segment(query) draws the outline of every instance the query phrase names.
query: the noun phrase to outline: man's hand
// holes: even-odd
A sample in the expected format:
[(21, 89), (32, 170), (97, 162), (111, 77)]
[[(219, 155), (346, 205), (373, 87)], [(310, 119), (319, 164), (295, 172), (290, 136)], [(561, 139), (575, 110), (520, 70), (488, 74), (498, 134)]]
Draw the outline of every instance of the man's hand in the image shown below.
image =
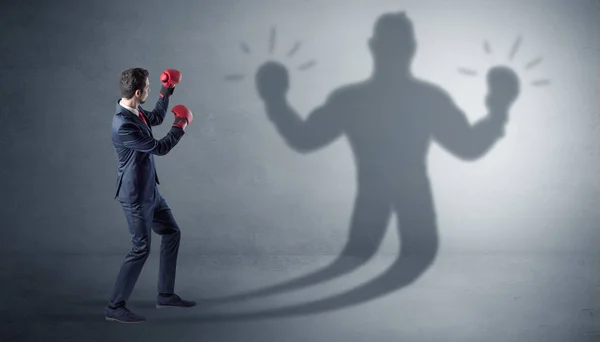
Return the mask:
[(175, 119), (175, 120), (172, 126), (180, 127), (181, 129), (185, 130), (186, 126), (192, 122), (193, 120), (193, 115), (191, 111), (186, 107), (185, 106), (180, 104), (181, 105), (177, 105), (172, 108), (172, 112), (174, 113)]
[(167, 69), (161, 73), (160, 78), (162, 84), (161, 89), (159, 94), (162, 98), (166, 96), (169, 97), (173, 94), (175, 86), (181, 81), (182, 74), (179, 70), (175, 69)]

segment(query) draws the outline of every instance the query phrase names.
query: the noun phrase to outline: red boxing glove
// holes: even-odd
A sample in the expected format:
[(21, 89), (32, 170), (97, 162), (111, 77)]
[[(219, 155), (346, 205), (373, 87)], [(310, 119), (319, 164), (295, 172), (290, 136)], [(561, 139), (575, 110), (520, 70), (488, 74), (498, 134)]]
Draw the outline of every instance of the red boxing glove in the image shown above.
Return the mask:
[(172, 108), (172, 112), (174, 113), (175, 119), (173, 126), (180, 127), (180, 128), (185, 130), (186, 126), (192, 122), (193, 120), (193, 115), (191, 111), (186, 107), (185, 106), (180, 104), (181, 105), (177, 105)]
[(161, 73), (160, 78), (162, 84), (161, 89), (159, 94), (161, 97), (170, 96), (173, 94), (175, 86), (181, 81), (182, 74), (179, 70), (175, 69), (166, 69)]

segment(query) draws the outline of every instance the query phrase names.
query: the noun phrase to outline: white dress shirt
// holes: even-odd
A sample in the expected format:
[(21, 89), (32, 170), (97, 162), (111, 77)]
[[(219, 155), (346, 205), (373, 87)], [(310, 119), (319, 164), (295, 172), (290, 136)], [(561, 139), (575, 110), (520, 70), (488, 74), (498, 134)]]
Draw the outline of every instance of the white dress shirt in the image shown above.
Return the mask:
[(120, 102), (120, 101), (119, 99), (119, 104), (128, 110), (133, 113), (137, 116), (139, 116), (139, 114), (138, 110), (128, 106)]

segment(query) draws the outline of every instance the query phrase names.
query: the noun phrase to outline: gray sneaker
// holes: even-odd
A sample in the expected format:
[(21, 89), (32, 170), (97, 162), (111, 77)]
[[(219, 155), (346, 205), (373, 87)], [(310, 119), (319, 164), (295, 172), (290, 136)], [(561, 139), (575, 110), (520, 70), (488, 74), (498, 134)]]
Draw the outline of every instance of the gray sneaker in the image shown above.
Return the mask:
[(135, 314), (125, 307), (121, 307), (113, 309), (107, 305), (104, 310), (105, 314), (105, 319), (108, 321), (114, 321), (122, 323), (138, 323), (146, 321), (145, 317)]

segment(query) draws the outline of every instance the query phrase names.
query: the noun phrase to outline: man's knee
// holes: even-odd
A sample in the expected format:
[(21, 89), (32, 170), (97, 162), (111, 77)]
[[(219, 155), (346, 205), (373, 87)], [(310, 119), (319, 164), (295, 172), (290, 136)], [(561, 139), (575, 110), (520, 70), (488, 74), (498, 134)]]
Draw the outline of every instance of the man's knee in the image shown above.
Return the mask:
[(181, 235), (181, 232), (177, 225), (174, 225), (168, 229), (165, 231), (164, 231), (162, 235), (165, 235), (170, 236), (170, 237), (179, 239)]
[(150, 253), (151, 246), (149, 240), (148, 242), (138, 243), (133, 243), (130, 253), (130, 255), (136, 259), (147, 259)]
[(155, 230), (156, 233), (161, 236), (163, 241), (174, 241), (178, 243), (179, 243), (181, 237), (181, 233), (179, 229), (175, 226), (167, 229), (165, 229)]

